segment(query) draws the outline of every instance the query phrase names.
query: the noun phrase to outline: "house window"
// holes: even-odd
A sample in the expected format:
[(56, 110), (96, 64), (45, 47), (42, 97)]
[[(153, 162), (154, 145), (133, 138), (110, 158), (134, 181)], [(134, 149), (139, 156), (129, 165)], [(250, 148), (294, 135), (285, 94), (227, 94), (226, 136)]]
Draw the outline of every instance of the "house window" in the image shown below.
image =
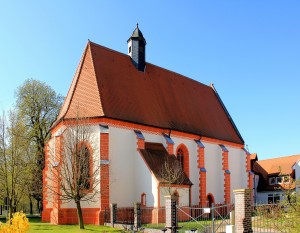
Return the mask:
[(269, 204), (278, 203), (280, 200), (280, 194), (268, 194), (268, 202)]
[(270, 177), (269, 180), (269, 184), (272, 185), (280, 184), (285, 183), (289, 183), (290, 181), (290, 177), (288, 176), (280, 176), (278, 177)]
[(273, 177), (269, 178), (269, 184), (272, 185), (276, 184), (276, 177)]
[(131, 45), (129, 48), (129, 53), (131, 53)]
[(289, 183), (290, 181), (290, 177), (288, 176), (284, 176), (283, 179), (284, 184), (285, 183)]
[(277, 184), (281, 184), (283, 180), (283, 177), (276, 177), (276, 182)]
[(142, 206), (146, 206), (146, 195), (147, 194), (143, 193), (141, 195), (141, 204)]

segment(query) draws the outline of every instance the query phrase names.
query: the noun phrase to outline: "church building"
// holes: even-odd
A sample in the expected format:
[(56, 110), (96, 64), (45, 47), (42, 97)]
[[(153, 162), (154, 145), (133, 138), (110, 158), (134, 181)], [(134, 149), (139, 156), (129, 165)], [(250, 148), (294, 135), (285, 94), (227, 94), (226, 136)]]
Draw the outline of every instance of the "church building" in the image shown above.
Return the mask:
[[(252, 180), (250, 172), (250, 156), (244, 148), (244, 141), (221, 99), (213, 85), (206, 85), (185, 76), (146, 62), (146, 40), (137, 25), (127, 42), (128, 54), (124, 54), (88, 41), (60, 112), (51, 130), (51, 136), (45, 154), (44, 184), (43, 191), (44, 195), (42, 221), (58, 224), (72, 224), (77, 222), (76, 204), (72, 202), (64, 202), (52, 196), (48, 188), (51, 177), (51, 157), (61, 157), (59, 150), (55, 149), (62, 141), (62, 131), (73, 124), (79, 110), (85, 121), (91, 126), (95, 141), (86, 143), (90, 155), (98, 159), (99, 173), (100, 180), (98, 194), (94, 196), (94, 202), (82, 202), (83, 217), (86, 224), (102, 224), (104, 220), (104, 212), (112, 202), (121, 207), (132, 207), (134, 202), (141, 202), (142, 206), (155, 208), (164, 206), (164, 197), (169, 190), (179, 197), (179, 205), (196, 205), (207, 206), (213, 203), (231, 203), (233, 199), (233, 190), (252, 187)], [(181, 182), (172, 182), (171, 189), (161, 171), (165, 163), (172, 163), (169, 161), (178, 161), (183, 171)]]

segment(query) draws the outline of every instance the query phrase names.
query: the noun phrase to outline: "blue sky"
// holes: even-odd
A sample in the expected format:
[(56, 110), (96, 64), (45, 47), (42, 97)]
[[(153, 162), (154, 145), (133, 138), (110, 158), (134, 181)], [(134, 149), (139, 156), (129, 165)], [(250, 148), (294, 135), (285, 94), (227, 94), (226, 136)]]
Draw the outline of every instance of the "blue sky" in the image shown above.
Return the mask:
[(187, 76), (208, 85), (213, 83), (241, 133), (251, 153), (258, 153), (259, 159), (291, 155), (300, 153), (300, 90), (300, 1), (296, 0), (253, 0), (249, 1), (237, 0), (205, 0), (184, 1), (164, 0), (140, 1), (136, 0), (86, 1), (34, 1), (30, 0), (22, 1), (13, 0), (0, 2), (0, 78), (1, 82), (0, 95), (0, 109), (7, 110), (13, 107), (15, 99), (15, 90), (28, 78), (43, 80), (59, 93), (65, 96), (88, 39), (99, 44), (124, 53), (127, 53), (127, 41), (135, 27), (137, 22), (147, 41), (146, 55), (149, 62)]

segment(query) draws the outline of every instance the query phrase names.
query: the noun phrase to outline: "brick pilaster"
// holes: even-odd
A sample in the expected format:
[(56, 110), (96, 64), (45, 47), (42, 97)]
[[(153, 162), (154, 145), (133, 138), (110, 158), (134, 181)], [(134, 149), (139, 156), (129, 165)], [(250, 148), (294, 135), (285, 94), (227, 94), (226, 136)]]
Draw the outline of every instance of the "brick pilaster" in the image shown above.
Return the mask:
[(250, 153), (246, 153), (246, 170), (248, 174), (248, 188), (252, 190), (253, 188), (253, 177), (250, 171), (251, 171), (251, 155)]
[(228, 152), (227, 148), (225, 151), (223, 148), (222, 157), (222, 168), (224, 172), (224, 202), (226, 203), (230, 203), (231, 201), (231, 192), (230, 188), (231, 186), (230, 181), (231, 183), (230, 176), (229, 166), (228, 159)]
[[(108, 131), (104, 132), (101, 132), (100, 135), (100, 186), (100, 209), (99, 224), (103, 224), (104, 222), (104, 211), (109, 208), (109, 183), (110, 179), (109, 174), (109, 135)], [(103, 162), (103, 161), (107, 161), (108, 162)]]
[(238, 190), (234, 190), (235, 206), (235, 227), (236, 233), (251, 233), (253, 232), (252, 228), (251, 213), (252, 209), (251, 202), (251, 190), (249, 189), (240, 189)]
[(60, 200), (60, 196), (59, 194), (61, 193), (60, 186), (60, 178), (61, 180), (60, 173), (61, 162), (62, 148), (62, 136), (56, 136), (55, 139), (55, 145), (54, 143), (55, 148), (54, 161), (52, 161), (58, 164), (55, 168), (52, 168), (53, 174), (52, 173), (53, 181), (53, 191), (54, 189), (52, 203), (53, 207), (50, 216), (50, 223), (55, 224), (60, 224), (62, 219), (61, 209), (61, 205), (62, 201)]
[(205, 206), (206, 204), (206, 177), (205, 162), (204, 151), (204, 147), (200, 147), (198, 144), (198, 156), (197, 154), (198, 160), (199, 178), (199, 202), (201, 206)]
[(174, 154), (174, 145), (168, 142), (167, 143), (167, 148), (168, 154), (171, 154), (169, 155)]
[(48, 183), (48, 179), (49, 161), (49, 144), (47, 144), (45, 148), (45, 166), (43, 170), (43, 205), (42, 218), (42, 222), (50, 222), (50, 216), (52, 209), (53, 208), (47, 208), (48, 202), (48, 197), (49, 199), (48, 192), (48, 187), (47, 189)]

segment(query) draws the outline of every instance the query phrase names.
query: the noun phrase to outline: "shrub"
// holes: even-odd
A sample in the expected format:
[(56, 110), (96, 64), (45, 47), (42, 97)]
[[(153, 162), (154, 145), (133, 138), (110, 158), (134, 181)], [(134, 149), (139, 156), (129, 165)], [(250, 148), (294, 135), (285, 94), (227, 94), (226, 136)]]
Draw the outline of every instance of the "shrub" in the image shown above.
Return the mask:
[(17, 212), (13, 214), (13, 218), (9, 220), (6, 224), (0, 224), (0, 233), (26, 233), (29, 227), (29, 222), (24, 213), (20, 212)]

